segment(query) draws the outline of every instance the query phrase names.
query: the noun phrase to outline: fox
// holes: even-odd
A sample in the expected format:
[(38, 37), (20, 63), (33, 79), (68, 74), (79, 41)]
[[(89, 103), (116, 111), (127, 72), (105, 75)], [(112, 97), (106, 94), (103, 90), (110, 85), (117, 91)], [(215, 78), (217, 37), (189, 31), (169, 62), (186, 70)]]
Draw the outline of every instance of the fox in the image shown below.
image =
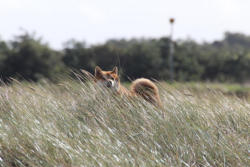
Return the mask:
[(110, 71), (106, 71), (102, 70), (99, 66), (96, 66), (94, 76), (88, 72), (84, 70), (80, 70), (86, 74), (93, 79), (97, 85), (106, 87), (116, 94), (121, 96), (122, 98), (123, 96), (130, 97), (141, 97), (145, 100), (157, 107), (162, 108), (162, 103), (159, 95), (159, 91), (157, 87), (151, 80), (144, 78), (140, 78), (133, 81), (131, 85), (129, 90), (120, 83), (120, 79), (118, 73), (118, 69), (116, 66)]

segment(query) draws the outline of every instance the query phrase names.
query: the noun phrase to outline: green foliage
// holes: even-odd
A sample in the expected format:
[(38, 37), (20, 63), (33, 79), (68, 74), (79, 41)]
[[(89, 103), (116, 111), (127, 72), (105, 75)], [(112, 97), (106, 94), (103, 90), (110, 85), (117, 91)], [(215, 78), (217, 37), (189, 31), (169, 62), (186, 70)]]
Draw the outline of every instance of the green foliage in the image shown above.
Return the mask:
[[(245, 82), (250, 80), (250, 50), (248, 46), (250, 46), (250, 37), (242, 34), (234, 33), (225, 33), (225, 38), (220, 41), (216, 41), (212, 43), (207, 43), (199, 44), (192, 40), (180, 40), (175, 43), (174, 66), (175, 76), (175, 80), (180, 81), (196, 81), (201, 80), (218, 81)], [(167, 38), (162, 38), (158, 39), (152, 39), (110, 40), (105, 43), (106, 44), (94, 46), (81, 50), (74, 47), (75, 52), (82, 52), (75, 55), (79, 61), (74, 61), (77, 65), (72, 67), (86, 67), (89, 71), (93, 71), (95, 65), (99, 65), (105, 69), (111, 69), (115, 65), (119, 66), (123, 74), (123, 79), (143, 77), (154, 78), (160, 80), (165, 80), (170, 79), (168, 58), (169, 54), (169, 44), (170, 40)], [(84, 57), (89, 61), (81, 61), (79, 57)]]
[(60, 53), (49, 48), (46, 44), (42, 44), (41, 40), (37, 39), (33, 36), (25, 33), (25, 34), (16, 37), (15, 41), (10, 42), (7, 48), (0, 46), (5, 54), (5, 59), (2, 61), (4, 65), (1, 70), (1, 74), (4, 79), (11, 77), (21, 79), (26, 79), (34, 81), (37, 81), (42, 78), (47, 78), (52, 79), (56, 74), (60, 72), (63, 66), (61, 59), (62, 55)]
[(200, 80), (203, 73), (204, 73), (205, 67), (201, 64), (200, 59), (203, 56), (201, 52), (200, 46), (193, 41), (190, 41), (186, 40), (188, 41), (180, 41), (176, 47), (176, 55), (178, 55), (179, 56), (175, 56), (175, 66), (176, 76), (176, 80), (183, 81), (191, 81), (189, 80), (195, 81)]
[(92, 56), (90, 52), (86, 47), (86, 44), (83, 42), (78, 42), (74, 40), (70, 40), (72, 41), (68, 41), (65, 45), (65, 47), (63, 51), (64, 53), (63, 61), (66, 66), (72, 69), (76, 69), (78, 70), (82, 68), (88, 71), (93, 69), (94, 68)]
[[(57, 51), (52, 49), (46, 44), (42, 43), (41, 39), (38, 39), (32, 34), (25, 33), (18, 36), (11, 42), (0, 41), (0, 72), (2, 80), (8, 80), (9, 77), (37, 81), (42, 78), (54, 79), (57, 74), (61, 74), (72, 69), (76, 70), (83, 69), (92, 72), (97, 64), (106, 70), (112, 69), (114, 65), (119, 67), (119, 71), (123, 80), (133, 79), (141, 77), (153, 78), (159, 80), (167, 80), (170, 78), (169, 69), (169, 49), (170, 39), (166, 37), (155, 39), (133, 39), (127, 40), (123, 39), (119, 40), (109, 40), (103, 44), (89, 46), (84, 42), (71, 40), (66, 43), (62, 51)], [(222, 40), (209, 43), (198, 43), (189, 39), (183, 40), (179, 40), (174, 43), (175, 48), (174, 59), (175, 81), (218, 81), (241, 82), (248, 82), (250, 79), (250, 36), (238, 33), (231, 33), (227, 32)]]
[(1, 41), (0, 42), (0, 72), (1, 72), (0, 76), (2, 77), (2, 72), (3, 72), (6, 65), (5, 63), (8, 55), (9, 55), (10, 50), (9, 49), (6, 43), (7, 42)]

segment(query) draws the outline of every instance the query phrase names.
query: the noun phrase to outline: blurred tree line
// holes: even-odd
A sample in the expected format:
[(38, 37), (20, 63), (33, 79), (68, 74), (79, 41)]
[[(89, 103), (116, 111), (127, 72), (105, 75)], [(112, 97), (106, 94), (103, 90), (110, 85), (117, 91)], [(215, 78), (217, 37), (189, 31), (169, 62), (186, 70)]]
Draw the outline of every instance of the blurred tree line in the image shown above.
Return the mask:
[[(82, 69), (92, 72), (97, 64), (105, 70), (112, 69), (114, 65), (118, 66), (123, 80), (134, 79), (141, 77), (153, 78), (159, 80), (167, 80), (170, 78), (168, 61), (169, 51), (169, 38), (165, 37), (158, 39), (151, 39), (109, 40), (103, 44), (88, 46), (85, 42), (72, 40), (68, 41), (64, 46), (62, 50), (55, 50), (51, 48), (39, 38), (33, 34), (23, 33), (11, 41), (6, 41), (0, 40), (0, 75), (2, 80), (6, 81), (11, 77), (13, 78), (37, 81), (42, 78), (47, 78), (53, 81), (55, 76), (64, 74), (73, 69), (77, 70)], [(175, 80), (180, 81), (215, 81), (246, 82), (250, 80), (250, 36), (238, 33), (231, 33), (227, 32), (222, 40), (209, 43), (198, 43), (190, 39), (175, 41), (174, 67), (175, 75)]]

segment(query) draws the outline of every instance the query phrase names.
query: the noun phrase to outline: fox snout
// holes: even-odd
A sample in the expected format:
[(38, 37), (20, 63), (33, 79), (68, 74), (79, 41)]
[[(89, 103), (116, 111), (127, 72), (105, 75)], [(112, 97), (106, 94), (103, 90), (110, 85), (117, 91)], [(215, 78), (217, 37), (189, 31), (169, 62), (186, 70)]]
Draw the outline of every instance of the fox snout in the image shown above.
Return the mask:
[(110, 80), (108, 80), (106, 85), (109, 89), (110, 88), (114, 86), (114, 81)]

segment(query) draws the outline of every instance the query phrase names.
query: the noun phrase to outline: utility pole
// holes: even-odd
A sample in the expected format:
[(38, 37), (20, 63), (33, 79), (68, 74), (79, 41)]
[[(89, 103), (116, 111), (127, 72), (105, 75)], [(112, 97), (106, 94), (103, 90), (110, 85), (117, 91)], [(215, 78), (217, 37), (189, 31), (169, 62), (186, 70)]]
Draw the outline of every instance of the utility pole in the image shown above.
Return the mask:
[(170, 78), (171, 82), (174, 81), (174, 64), (173, 60), (174, 50), (173, 33), (173, 28), (175, 20), (174, 18), (170, 18), (169, 20), (171, 28), (170, 31), (170, 38), (169, 49), (170, 47), (169, 60), (170, 74)]

